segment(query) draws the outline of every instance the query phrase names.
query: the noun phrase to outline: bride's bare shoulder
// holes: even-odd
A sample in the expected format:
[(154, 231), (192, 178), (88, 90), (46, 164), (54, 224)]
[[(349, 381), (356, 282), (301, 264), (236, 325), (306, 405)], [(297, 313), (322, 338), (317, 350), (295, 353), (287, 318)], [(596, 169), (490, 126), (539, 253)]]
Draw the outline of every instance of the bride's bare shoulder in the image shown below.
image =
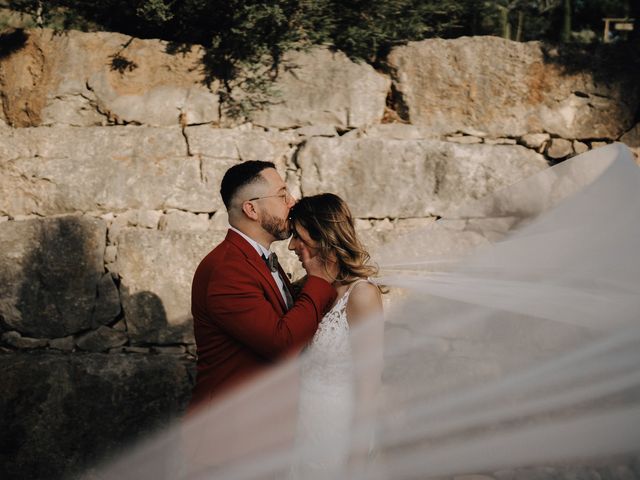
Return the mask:
[(350, 323), (355, 320), (382, 312), (382, 305), (381, 292), (377, 286), (367, 281), (368, 282), (359, 282), (352, 287), (347, 303), (347, 316)]

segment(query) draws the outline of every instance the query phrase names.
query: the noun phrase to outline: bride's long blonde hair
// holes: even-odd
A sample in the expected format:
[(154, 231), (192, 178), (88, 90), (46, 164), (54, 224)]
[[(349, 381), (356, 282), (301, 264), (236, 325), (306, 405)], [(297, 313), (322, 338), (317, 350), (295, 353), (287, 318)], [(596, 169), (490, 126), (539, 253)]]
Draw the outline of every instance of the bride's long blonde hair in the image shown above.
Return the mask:
[(357, 278), (366, 278), (378, 274), (378, 268), (370, 263), (370, 256), (358, 238), (355, 229), (352, 215), (345, 201), (335, 194), (329, 193), (324, 193), (312, 196), (304, 197), (293, 206), (290, 212), (290, 224), (292, 229), (299, 225), (307, 230), (311, 238), (318, 242), (319, 254), (324, 262), (328, 261), (332, 253), (337, 257), (339, 271), (336, 280), (341, 281)]

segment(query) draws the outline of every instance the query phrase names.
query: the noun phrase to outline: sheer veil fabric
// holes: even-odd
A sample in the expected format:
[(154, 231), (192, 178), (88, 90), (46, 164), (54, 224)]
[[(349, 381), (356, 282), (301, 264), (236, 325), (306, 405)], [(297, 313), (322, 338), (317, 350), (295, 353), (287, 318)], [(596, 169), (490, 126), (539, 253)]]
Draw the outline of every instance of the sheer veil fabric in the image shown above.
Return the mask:
[[(364, 378), (370, 380), (366, 389), (354, 388), (354, 412), (343, 443), (349, 461), (340, 472), (331, 471), (331, 478), (406, 479), (450, 476), (526, 466), (589, 462), (640, 454), (640, 253), (640, 171), (625, 145), (613, 144), (573, 158), (474, 203), (462, 206), (456, 215), (413, 232), (374, 253), (383, 275), (377, 280), (390, 289), (384, 319), (372, 318), (350, 332), (355, 345), (352, 368), (354, 386)], [(260, 378), (216, 401), (198, 415), (178, 423), (86, 478), (133, 479), (179, 478), (266, 479), (288, 477), (293, 464), (313, 460), (324, 447), (315, 442), (310, 446), (295, 438), (302, 357), (278, 365)]]

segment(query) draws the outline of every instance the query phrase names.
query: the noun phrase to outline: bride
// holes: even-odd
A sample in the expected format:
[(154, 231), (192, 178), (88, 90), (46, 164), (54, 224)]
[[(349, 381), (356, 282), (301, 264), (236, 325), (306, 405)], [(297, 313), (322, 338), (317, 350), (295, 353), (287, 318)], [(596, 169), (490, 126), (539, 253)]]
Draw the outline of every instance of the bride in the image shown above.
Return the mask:
[(377, 328), (376, 332), (359, 341), (351, 341), (349, 331), (365, 318), (381, 326), (382, 301), (380, 289), (369, 279), (377, 273), (377, 268), (369, 263), (369, 255), (357, 237), (352, 216), (347, 204), (337, 195), (325, 193), (302, 198), (291, 208), (289, 221), (292, 235), (289, 245), (301, 261), (307, 251), (309, 259), (319, 255), (329, 271), (337, 272), (333, 285), (338, 293), (337, 300), (319, 324), (317, 331), (305, 351), (301, 365), (301, 380), (296, 439), (297, 444), (305, 446), (291, 472), (295, 478), (335, 478), (342, 470), (349, 458), (349, 435), (356, 412), (367, 412), (379, 381), (379, 370), (370, 368), (366, 374), (353, 377), (352, 356), (363, 355), (358, 349), (382, 354), (382, 328)]

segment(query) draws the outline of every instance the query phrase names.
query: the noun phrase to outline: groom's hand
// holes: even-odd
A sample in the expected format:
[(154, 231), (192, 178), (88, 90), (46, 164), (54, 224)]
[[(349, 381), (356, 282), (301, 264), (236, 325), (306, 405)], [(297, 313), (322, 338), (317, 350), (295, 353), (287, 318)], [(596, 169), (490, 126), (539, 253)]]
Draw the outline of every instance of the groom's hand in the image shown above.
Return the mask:
[(319, 277), (330, 283), (334, 282), (338, 273), (337, 262), (330, 260), (326, 262), (321, 259), (319, 255), (310, 256), (311, 254), (307, 248), (302, 248), (301, 253), (301, 260), (303, 267), (309, 276), (314, 276)]

